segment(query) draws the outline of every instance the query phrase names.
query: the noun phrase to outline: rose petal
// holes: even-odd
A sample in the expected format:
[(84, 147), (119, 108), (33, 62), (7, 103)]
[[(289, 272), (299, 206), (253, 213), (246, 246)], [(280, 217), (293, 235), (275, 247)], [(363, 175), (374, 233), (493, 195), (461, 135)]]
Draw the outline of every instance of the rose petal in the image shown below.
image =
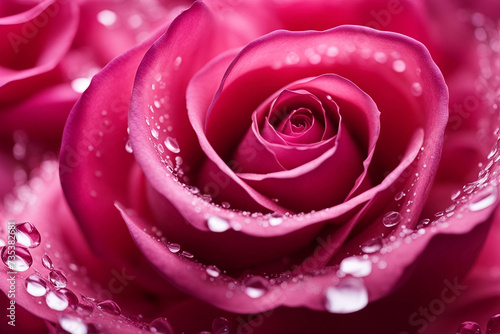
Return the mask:
[(21, 93), (26, 95), (26, 89), (31, 89), (30, 84), (19, 87), (18, 81), (36, 76), (52, 70), (60, 61), (69, 49), (78, 26), (78, 6), (75, 2), (51, 0), (45, 0), (25, 11), (8, 16), (0, 18), (0, 33), (7, 37), (0, 46), (0, 52), (2, 56), (0, 62), (0, 83), (2, 95), (13, 99)]

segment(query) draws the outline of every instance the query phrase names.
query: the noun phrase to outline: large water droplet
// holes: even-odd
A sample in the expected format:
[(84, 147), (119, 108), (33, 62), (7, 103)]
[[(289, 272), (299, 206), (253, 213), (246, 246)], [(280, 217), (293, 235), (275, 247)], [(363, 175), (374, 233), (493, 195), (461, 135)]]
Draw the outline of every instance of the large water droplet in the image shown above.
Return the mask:
[(213, 334), (229, 334), (231, 328), (230, 324), (228, 320), (222, 317), (219, 317), (214, 320), (212, 324), (212, 328)]
[(383, 242), (381, 237), (376, 237), (367, 241), (363, 244), (361, 246), (361, 250), (365, 253), (369, 254), (377, 252), (383, 247)]
[(225, 219), (220, 217), (214, 216), (212, 216), (208, 218), (207, 223), (209, 229), (213, 232), (219, 233), (227, 231), (230, 227), (230, 222)]
[(456, 334), (482, 334), (480, 326), (476, 323), (474, 322), (466, 321), (459, 325), (458, 330), (457, 328)]
[(211, 266), (207, 266), (206, 271), (207, 274), (212, 277), (216, 278), (220, 276), (220, 269), (213, 265), (209, 265)]
[(272, 226), (277, 226), (281, 224), (282, 224), (283, 220), (284, 219), (280, 216), (274, 216), (269, 219), (269, 224)]
[(41, 241), (41, 237), (40, 234), (36, 228), (33, 224), (29, 222), (24, 222), (26, 223), (17, 224), (15, 228), (15, 235), (17, 244), (25, 247), (32, 248), (38, 247)]
[(48, 307), (54, 310), (58, 311), (62, 311), (66, 309), (69, 305), (70, 303), (68, 297), (64, 293), (59, 290), (54, 290), (49, 292), (46, 296), (46, 297), (45, 301)]
[(109, 314), (115, 315), (117, 316), (121, 314), (121, 310), (117, 303), (111, 300), (106, 300), (97, 304), (97, 307), (105, 312)]
[(25, 286), (28, 293), (33, 296), (38, 297), (44, 296), (48, 291), (48, 285), (46, 281), (42, 278), (35, 274), (33, 274), (26, 278), (25, 282)]
[(171, 137), (167, 137), (164, 143), (167, 149), (173, 153), (177, 154), (178, 153), (180, 152), (180, 148), (177, 142), (177, 140)]
[(406, 65), (404, 61), (399, 59), (393, 62), (393, 68), (395, 72), (401, 73), (405, 71), (406, 69)]
[(175, 243), (167, 242), (167, 244), (166, 245), (170, 252), (174, 253), (178, 253), (180, 251), (181, 247), (180, 245)]
[(4, 246), (2, 249), (1, 256), (3, 262), (9, 269), (14, 271), (23, 272), (27, 270), (32, 266), (33, 260), (29, 250), (23, 247)]
[(67, 279), (63, 273), (61, 271), (57, 270), (52, 270), (49, 274), (49, 279), (53, 286), (57, 288), (63, 288), (65, 287), (67, 283)]
[(53, 270), (54, 268), (53, 262), (52, 261), (50, 257), (46, 254), (42, 256), (41, 260), (42, 264), (46, 269)]
[(371, 273), (372, 267), (371, 261), (356, 257), (352, 257), (344, 258), (340, 264), (340, 269), (343, 273), (351, 275), (355, 277), (363, 277), (367, 276)]
[(383, 218), (382, 221), (384, 226), (388, 227), (392, 227), (395, 226), (401, 222), (402, 218), (401, 214), (399, 212), (393, 211), (389, 211), (391, 212), (386, 213)]
[(268, 282), (265, 278), (258, 276), (253, 276), (246, 280), (244, 284), (245, 285), (245, 289), (244, 290), (247, 295), (252, 298), (259, 298), (266, 294), (268, 291)]
[(127, 140), (126, 144), (125, 145), (125, 150), (129, 153), (133, 153), (133, 150), (130, 140)]
[(149, 327), (151, 332), (159, 334), (174, 334), (174, 332), (172, 328), (166, 318), (157, 318), (150, 323)]
[(480, 191), (473, 196), (469, 203), (469, 211), (479, 211), (488, 208), (496, 202), (498, 195), (498, 191), (496, 186), (490, 186)]
[(368, 303), (368, 294), (365, 286), (361, 278), (350, 278), (352, 277), (341, 280), (337, 286), (329, 287), (326, 291), (326, 301), (325, 306), (328, 311), (332, 313), (337, 313), (344, 314), (358, 311), (364, 308)]
[(496, 334), (500, 333), (500, 314), (498, 314), (490, 318), (487, 324), (487, 329), (486, 334)]
[(63, 314), (59, 319), (59, 325), (62, 329), (71, 334), (87, 334), (88, 332), (88, 328), (86, 324), (80, 318), (67, 314)]

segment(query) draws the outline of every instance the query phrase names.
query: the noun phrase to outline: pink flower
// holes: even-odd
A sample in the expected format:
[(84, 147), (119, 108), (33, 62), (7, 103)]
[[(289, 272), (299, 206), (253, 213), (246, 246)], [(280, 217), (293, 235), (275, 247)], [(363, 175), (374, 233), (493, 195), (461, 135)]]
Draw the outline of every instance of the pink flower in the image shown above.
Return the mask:
[[(57, 184), (56, 162), (45, 162), (35, 170), (31, 183), (16, 189), (1, 214), (17, 223), (32, 221), (41, 233), (42, 243), (5, 245), (3, 259), (6, 265), (23, 264), (16, 278), (32, 285), (15, 292), (18, 303), (56, 328), (78, 332), (135, 332), (150, 327), (160, 332), (267, 333), (329, 333), (333, 327), (343, 333), (379, 333), (440, 332), (446, 327), (451, 333), (465, 320), (485, 322), (496, 312), (480, 318), (457, 316), (462, 297), (477, 276), (461, 280), (473, 264), (494, 220), (497, 198), (498, 130), (491, 120), (496, 106), (497, 27), (486, 16), (461, 10), (454, 2), (360, 1), (353, 3), (319, 1), (289, 1), (265, 2), (196, 2), (162, 29), (117, 58), (96, 74), (66, 120), (58, 168), (62, 189)], [(3, 232), (6, 239), (11, 230), (28, 241), (38, 236), (32, 225), (10, 225)], [(483, 254), (474, 270), (492, 266), (498, 259)], [(0, 288), (9, 296), (9, 269), (1, 272)], [(437, 19), (455, 12), (461, 21)], [(69, 205), (55, 210), (64, 195)], [(8, 254), (17, 249), (20, 255), (9, 262)], [(123, 318), (140, 312), (145, 318)], [(460, 38), (445, 37), (452, 30)], [(478, 325), (466, 323), (461, 331)]]

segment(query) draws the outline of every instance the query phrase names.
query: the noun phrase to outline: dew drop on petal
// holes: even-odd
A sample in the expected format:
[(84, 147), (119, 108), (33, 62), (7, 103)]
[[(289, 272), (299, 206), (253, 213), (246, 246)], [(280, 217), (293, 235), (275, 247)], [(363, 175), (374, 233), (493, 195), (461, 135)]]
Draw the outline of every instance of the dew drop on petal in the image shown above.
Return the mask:
[(393, 211), (389, 211), (391, 212), (386, 213), (383, 218), (382, 221), (384, 226), (388, 227), (392, 227), (395, 226), (401, 222), (402, 218), (401, 214), (399, 212)]
[(403, 191), (399, 192), (399, 193), (395, 195), (394, 199), (397, 201), (401, 200), (405, 195), (406, 194)]
[(275, 216), (277, 217), (271, 217), (269, 220), (269, 224), (272, 226), (277, 226), (281, 224), (282, 224), (283, 220), (283, 218), (279, 216)]
[(405, 71), (406, 69), (406, 64), (403, 60), (399, 59), (398, 59), (393, 62), (393, 70), (399, 73), (401, 73)]
[(468, 207), (470, 211), (479, 211), (488, 208), (496, 202), (498, 195), (498, 188), (494, 186), (490, 186), (474, 195), (471, 200)]
[(421, 84), (417, 82), (416, 82), (411, 85), (411, 93), (415, 96), (417, 97), (422, 95), (423, 89)]
[(90, 315), (94, 311), (94, 307), (90, 302), (83, 300), (82, 301), (82, 302), (77, 305), (76, 308), (76, 312), (80, 315), (86, 317)]
[(27, 270), (32, 266), (33, 260), (29, 250), (23, 247), (15, 247), (15, 251), (14, 260), (8, 258), (13, 256), (7, 251), (8, 247), (6, 246), (2, 247), (1, 257), (3, 262), (9, 269), (14, 271), (23, 272)]
[(64, 311), (69, 305), (69, 301), (66, 295), (58, 290), (54, 290), (47, 293), (45, 301), (48, 307), (52, 309), (53, 310), (60, 311)]
[(181, 247), (180, 245), (175, 243), (167, 242), (167, 244), (166, 245), (170, 252), (174, 253), (178, 253), (180, 251)]
[(131, 153), (133, 153), (133, 150), (130, 140), (127, 140), (126, 145), (125, 143), (125, 148), (126, 152)]
[(212, 265), (208, 266), (207, 265), (206, 272), (207, 274), (212, 277), (216, 278), (220, 276), (220, 271), (216, 266)]
[(44, 296), (48, 291), (48, 286), (46, 281), (42, 278), (35, 274), (31, 275), (25, 279), (25, 286), (28, 293), (33, 296), (38, 297)]
[(497, 314), (489, 319), (487, 326), (486, 334), (495, 334), (500, 333), (500, 314)]
[(337, 313), (344, 314), (358, 311), (364, 308), (368, 303), (368, 293), (362, 279), (360, 278), (345, 278), (336, 286), (329, 287), (326, 291), (326, 301), (325, 306), (328, 311), (332, 313)]
[(59, 326), (64, 330), (70, 334), (87, 334), (88, 332), (88, 328), (86, 324), (80, 318), (67, 314), (63, 314), (59, 319)]
[(365, 253), (369, 254), (377, 252), (382, 249), (383, 245), (383, 242), (381, 237), (376, 237), (367, 241), (361, 245), (361, 250)]
[(41, 241), (41, 237), (39, 232), (33, 224), (29, 222), (18, 224), (15, 227), (15, 231), (16, 243), (25, 247), (32, 248), (38, 247)]
[(55, 288), (63, 288), (65, 287), (67, 283), (67, 279), (66, 277), (61, 271), (57, 270), (52, 270), (49, 274), (49, 280)]
[(266, 294), (268, 291), (268, 282), (265, 278), (258, 276), (253, 276), (246, 280), (244, 284), (245, 286), (244, 292), (250, 297), (253, 298), (259, 298)]
[(180, 148), (178, 144), (176, 139), (171, 137), (167, 137), (164, 143), (167, 149), (173, 153), (177, 154), (178, 153), (180, 152)]
[(477, 323), (469, 321), (466, 321), (459, 325), (458, 330), (457, 328), (456, 334), (482, 334), (481, 328), (480, 327)]
[(219, 317), (214, 320), (212, 324), (212, 330), (213, 334), (229, 334), (231, 328), (230, 324), (228, 320), (222, 317)]
[(160, 138), (159, 137), (159, 133), (158, 130), (157, 130), (153, 128), (152, 130), (151, 128), (151, 135), (156, 139)]
[(208, 218), (207, 223), (209, 229), (213, 232), (219, 233), (227, 231), (230, 227), (230, 224), (226, 219), (215, 216), (212, 216)]
[(109, 314), (118, 316), (121, 314), (121, 310), (117, 303), (111, 300), (106, 300), (97, 304), (97, 307), (101, 310)]
[(102, 10), (97, 14), (97, 18), (98, 22), (105, 26), (109, 26), (113, 25), (116, 21), (117, 20), (117, 16), (115, 12), (108, 10)]
[(381, 52), (376, 52), (375, 51), (374, 56), (375, 61), (381, 64), (385, 63), (387, 60), (387, 55), (385, 53)]
[(149, 324), (149, 328), (152, 333), (163, 334), (174, 334), (174, 332), (172, 328), (166, 318), (158, 318), (154, 320)]
[(370, 260), (366, 260), (358, 257), (353, 256), (353, 257), (344, 258), (340, 264), (340, 269), (343, 273), (351, 275), (355, 277), (363, 277), (367, 276), (371, 273), (372, 269), (372, 264)]

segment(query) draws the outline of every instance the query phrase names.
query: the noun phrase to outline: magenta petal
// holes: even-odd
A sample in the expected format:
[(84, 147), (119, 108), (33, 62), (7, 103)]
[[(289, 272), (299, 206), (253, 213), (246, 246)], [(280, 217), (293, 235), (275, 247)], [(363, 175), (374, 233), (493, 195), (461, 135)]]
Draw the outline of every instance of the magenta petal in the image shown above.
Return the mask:
[[(20, 192), (13, 192), (21, 196), (15, 197), (15, 201), (0, 209), (0, 219), (5, 222), (9, 219), (17, 223), (31, 222), (42, 236), (40, 246), (28, 249), (33, 259), (33, 263), (28, 271), (15, 273), (16, 286), (15, 297), (16, 305), (24, 308), (37, 317), (56, 324), (62, 313), (46, 306), (45, 295), (31, 294), (26, 289), (25, 280), (31, 275), (44, 278), (50, 291), (54, 289), (48, 281), (50, 271), (43, 264), (43, 257), (49, 257), (55, 268), (64, 274), (67, 279), (67, 287), (82, 303), (82, 295), (93, 298), (98, 302), (111, 298), (115, 299), (126, 314), (145, 311), (155, 314), (157, 308), (141, 290), (136, 287), (136, 277), (128, 267), (114, 267), (93, 254), (70, 210), (65, 202), (58, 175), (57, 161), (44, 161), (40, 167), (33, 171), (31, 181), (22, 186)], [(114, 315), (94, 309), (92, 317), (80, 316), (76, 313), (71, 313), (82, 319), (84, 323), (92, 323), (96, 326), (102, 326), (101, 332), (106, 334), (116, 332), (116, 322), (122, 321), (122, 317)], [(7, 295), (10, 288), (10, 280), (14, 274), (0, 261), (0, 290)], [(139, 329), (135, 326), (128, 323), (121, 327), (125, 333), (137, 333)], [(7, 240), (8, 231), (3, 223), (0, 239)], [(24, 321), (23, 312), (16, 311), (16, 321)], [(116, 274), (122, 279), (122, 285), (117, 284)], [(73, 309), (69, 305), (64, 313), (69, 313)], [(29, 199), (25, 196), (29, 193)]]
[(37, 5), (26, 11), (13, 15), (0, 18), (0, 34), (6, 37), (0, 45), (0, 87), (10, 82), (41, 74), (54, 68), (70, 48), (78, 25), (78, 7), (76, 3), (70, 1), (44, 0)]
[[(136, 69), (147, 49), (159, 34), (158, 32), (142, 44), (114, 60), (94, 77), (90, 85), (72, 110), (65, 127), (60, 157), (60, 176), (65, 195), (93, 250), (113, 263), (129, 264), (136, 263), (138, 271), (148, 270), (140, 260), (141, 256), (136, 250), (121, 219), (114, 208), (114, 201), (119, 200), (128, 204), (130, 200), (127, 189), (131, 187), (135, 163), (132, 155), (126, 151), (127, 135), (127, 111)], [(122, 79), (117, 82), (117, 75)], [(127, 74), (122, 73), (125, 69)]]

